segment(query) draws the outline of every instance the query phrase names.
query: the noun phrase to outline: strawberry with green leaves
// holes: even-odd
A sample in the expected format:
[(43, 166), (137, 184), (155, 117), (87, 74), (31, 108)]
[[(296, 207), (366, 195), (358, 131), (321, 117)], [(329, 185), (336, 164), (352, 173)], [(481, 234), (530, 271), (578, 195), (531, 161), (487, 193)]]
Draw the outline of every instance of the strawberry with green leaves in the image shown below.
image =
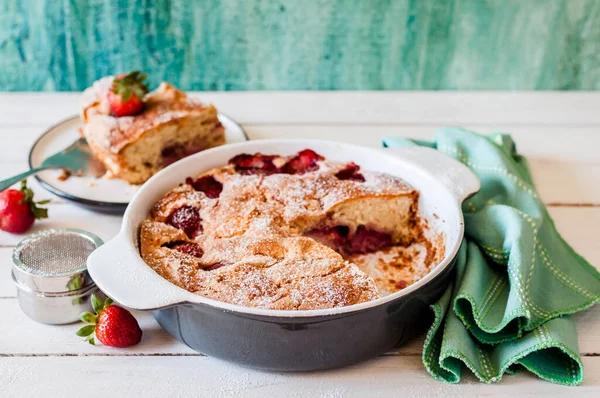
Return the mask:
[(131, 116), (140, 112), (144, 105), (144, 98), (148, 91), (148, 86), (146, 82), (147, 75), (139, 71), (134, 71), (126, 74), (118, 75), (114, 80), (112, 86), (108, 92), (107, 97), (110, 108), (114, 116)]
[(0, 229), (12, 233), (22, 233), (28, 230), (33, 224), (36, 219), (48, 218), (48, 210), (37, 206), (49, 203), (49, 200), (34, 202), (33, 199), (34, 193), (27, 185), (26, 180), (22, 180), (20, 190), (10, 189), (0, 192)]
[(104, 302), (96, 296), (92, 294), (91, 299), (92, 306), (95, 313), (87, 312), (83, 313), (80, 317), (82, 321), (89, 324), (79, 329), (76, 333), (79, 337), (84, 337), (86, 341), (95, 346), (94, 334), (101, 343), (107, 346), (118, 347), (127, 347), (132, 346), (140, 342), (142, 336), (142, 332), (135, 317), (127, 310), (114, 304), (109, 297)]

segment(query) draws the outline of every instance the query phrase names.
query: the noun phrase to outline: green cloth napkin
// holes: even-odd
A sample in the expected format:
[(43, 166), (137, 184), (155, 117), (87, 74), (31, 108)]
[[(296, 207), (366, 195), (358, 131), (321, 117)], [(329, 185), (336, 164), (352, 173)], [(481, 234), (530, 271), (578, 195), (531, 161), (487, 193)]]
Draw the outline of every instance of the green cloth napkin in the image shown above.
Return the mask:
[(585, 309), (600, 301), (600, 274), (562, 239), (547, 211), (537, 194), (525, 159), (516, 153), (515, 145), (510, 136), (501, 134), (483, 136), (459, 128), (445, 128), (437, 132), (434, 142), (413, 141), (396, 137), (383, 139), (383, 146), (428, 145), (456, 159), (471, 168), (481, 180), (482, 190), (462, 205), (465, 216), (465, 238), (458, 254), (454, 281), (438, 302), (431, 306), (435, 319), (426, 337), (422, 357), (426, 369), (434, 378), (452, 383), (459, 383), (461, 370), (465, 364), (482, 382), (499, 381), (504, 373), (513, 374), (524, 368), (544, 379), (566, 385), (577, 385), (583, 380), (583, 366), (579, 355), (575, 323), (569, 314)]

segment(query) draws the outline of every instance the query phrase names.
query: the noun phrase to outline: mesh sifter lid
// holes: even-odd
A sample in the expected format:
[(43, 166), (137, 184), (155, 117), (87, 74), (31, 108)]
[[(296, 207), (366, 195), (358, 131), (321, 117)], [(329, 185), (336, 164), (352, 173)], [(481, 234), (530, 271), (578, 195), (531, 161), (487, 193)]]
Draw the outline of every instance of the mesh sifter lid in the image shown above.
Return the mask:
[(31, 235), (20, 242), (13, 252), (13, 259), (14, 265), (13, 270), (17, 283), (25, 287), (38, 292), (62, 292), (76, 290), (93, 283), (87, 273), (86, 267), (87, 257), (103, 243), (98, 237), (85, 231), (70, 229), (50, 229)]

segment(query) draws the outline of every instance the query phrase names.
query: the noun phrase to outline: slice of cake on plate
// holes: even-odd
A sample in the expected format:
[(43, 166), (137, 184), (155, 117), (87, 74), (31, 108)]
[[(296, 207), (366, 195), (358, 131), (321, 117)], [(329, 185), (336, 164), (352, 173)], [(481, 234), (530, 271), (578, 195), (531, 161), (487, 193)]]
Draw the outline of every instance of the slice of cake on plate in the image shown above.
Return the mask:
[[(161, 169), (180, 159), (205, 149), (224, 144), (224, 129), (219, 121), (216, 109), (211, 105), (207, 105), (189, 97), (183, 92), (171, 85), (163, 82), (157, 89), (146, 94), (143, 78), (131, 87), (123, 88), (118, 81), (130, 78), (131, 74), (117, 77), (106, 77), (97, 81), (89, 88), (84, 91), (80, 114), (83, 125), (81, 132), (86, 139), (94, 155), (103, 162), (109, 173), (132, 184), (141, 184)], [(117, 116), (133, 112), (133, 115)], [(119, 102), (115, 107), (115, 96)], [(144, 97), (138, 102), (138, 96)]]

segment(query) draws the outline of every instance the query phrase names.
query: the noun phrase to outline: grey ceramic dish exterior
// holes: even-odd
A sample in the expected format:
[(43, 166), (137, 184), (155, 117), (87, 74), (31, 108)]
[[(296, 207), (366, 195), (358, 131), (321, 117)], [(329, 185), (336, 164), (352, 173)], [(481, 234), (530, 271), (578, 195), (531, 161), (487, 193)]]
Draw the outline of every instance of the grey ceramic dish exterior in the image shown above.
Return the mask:
[[(447, 285), (453, 270), (454, 260), (464, 233), (461, 205), (466, 198), (478, 191), (480, 185), (476, 176), (459, 162), (429, 148), (374, 149), (332, 142), (313, 140), (262, 140), (224, 146), (202, 152), (177, 162), (154, 176), (138, 192), (126, 210), (121, 231), (118, 236), (94, 252), (88, 259), (88, 271), (102, 291), (126, 307), (141, 310), (151, 310), (159, 323), (166, 331), (195, 350), (249, 367), (281, 371), (309, 371), (345, 366), (379, 355), (412, 337), (429, 318), (428, 306), (439, 297)], [(151, 207), (157, 200), (187, 177), (224, 164), (238, 153), (291, 154), (309, 147), (333, 161), (354, 161), (365, 169), (386, 172), (401, 177), (421, 192), (420, 213), (429, 220), (432, 227), (443, 234), (445, 242), (445, 258), (422, 280), (397, 293), (370, 302), (334, 309), (302, 311), (278, 311), (244, 307), (211, 300), (188, 292), (163, 279), (144, 263), (138, 252), (138, 228)]]

